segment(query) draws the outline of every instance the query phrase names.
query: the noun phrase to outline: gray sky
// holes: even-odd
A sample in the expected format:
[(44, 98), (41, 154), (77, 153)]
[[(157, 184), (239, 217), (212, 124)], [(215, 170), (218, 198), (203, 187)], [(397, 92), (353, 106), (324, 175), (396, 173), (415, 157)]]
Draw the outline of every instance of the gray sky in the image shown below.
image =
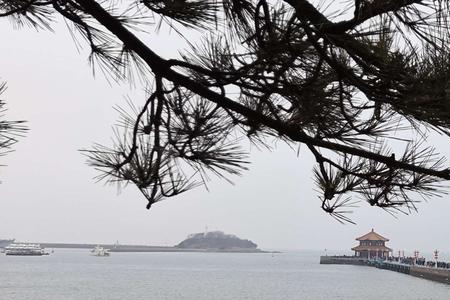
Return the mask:
[[(16, 30), (5, 20), (0, 20), (0, 79), (8, 82), (8, 91), (1, 97), (7, 100), (8, 118), (28, 120), (29, 132), (15, 147), (15, 152), (5, 157), (0, 157), (0, 163), (9, 165), (0, 169), (0, 238), (15, 238), (22, 241), (114, 243), (117, 239), (124, 244), (174, 245), (191, 233), (203, 231), (206, 225), (209, 230), (219, 230), (253, 240), (262, 248), (291, 249), (348, 249), (357, 243), (353, 240), (373, 228), (390, 239), (389, 245), (395, 249), (418, 250), (430, 252), (436, 248), (446, 252), (450, 251), (450, 200), (448, 196), (419, 204), (419, 214), (399, 215), (397, 219), (380, 210), (361, 203), (352, 216), (357, 225), (341, 225), (322, 211), (311, 179), (313, 159), (305, 150), (299, 155), (280, 143), (273, 153), (250, 148), (252, 164), (243, 177), (233, 178), (235, 186), (215, 178), (209, 185), (209, 192), (201, 187), (177, 197), (155, 204), (150, 211), (145, 209), (146, 201), (132, 185), (119, 192), (116, 187), (97, 183), (92, 179), (97, 173), (85, 164), (85, 158), (76, 150), (89, 147), (95, 142), (108, 143), (112, 134), (111, 127), (118, 117), (112, 106), (125, 103), (124, 96), (129, 95), (141, 104), (143, 99), (139, 88), (134, 90), (126, 86), (109, 85), (101, 74), (93, 78), (85, 51), (78, 52), (67, 30), (62, 26), (56, 26), (56, 33), (36, 32), (30, 29)], [(178, 53), (177, 35), (173, 33), (150, 39), (149, 45), (167, 55)], [(435, 135), (428, 140), (449, 157), (449, 138)]]

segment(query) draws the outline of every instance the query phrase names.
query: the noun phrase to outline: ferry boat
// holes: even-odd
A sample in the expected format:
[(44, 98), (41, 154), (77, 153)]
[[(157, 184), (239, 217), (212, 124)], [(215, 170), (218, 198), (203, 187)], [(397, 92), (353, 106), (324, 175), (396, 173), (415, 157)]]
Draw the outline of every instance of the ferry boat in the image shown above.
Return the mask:
[(110, 256), (109, 249), (106, 249), (102, 247), (99, 245), (98, 245), (93, 249), (91, 251), (91, 255), (94, 256), (105, 257)]
[(49, 253), (44, 250), (39, 244), (19, 243), (13, 243), (6, 247), (5, 248), (5, 255), (26, 256), (37, 256), (48, 255)]

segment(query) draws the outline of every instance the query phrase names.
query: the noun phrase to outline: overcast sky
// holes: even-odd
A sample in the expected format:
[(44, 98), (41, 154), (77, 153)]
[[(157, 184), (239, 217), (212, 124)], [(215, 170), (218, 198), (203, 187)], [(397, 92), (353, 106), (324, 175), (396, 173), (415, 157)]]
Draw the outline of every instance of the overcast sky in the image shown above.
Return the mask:
[[(85, 164), (85, 159), (78, 150), (89, 147), (95, 142), (109, 143), (112, 132), (111, 128), (118, 116), (112, 106), (125, 103), (125, 96), (130, 95), (132, 99), (142, 103), (141, 87), (110, 85), (101, 74), (94, 78), (87, 61), (87, 51), (78, 52), (67, 30), (61, 25), (55, 27), (56, 33), (39, 32), (29, 29), (15, 30), (7, 20), (0, 20), (0, 79), (8, 82), (8, 91), (0, 97), (7, 100), (9, 119), (27, 119), (30, 130), (14, 147), (15, 152), (0, 158), (0, 163), (9, 165), (0, 169), (0, 238), (14, 238), (21, 241), (113, 243), (117, 240), (124, 244), (175, 245), (191, 233), (206, 230), (219, 230), (252, 240), (263, 249), (349, 249), (356, 244), (355, 238), (373, 229), (392, 240), (388, 243), (393, 249), (418, 250), (430, 252), (435, 249), (450, 251), (450, 200), (448, 196), (417, 205), (420, 213), (395, 218), (381, 210), (361, 203), (352, 216), (357, 225), (341, 225), (321, 210), (312, 180), (313, 158), (305, 151), (301, 151), (299, 156), (281, 143), (273, 153), (250, 148), (252, 165), (243, 177), (233, 178), (235, 185), (216, 179), (209, 184), (209, 192), (201, 187), (177, 197), (155, 204), (150, 211), (145, 209), (146, 201), (132, 185), (118, 193), (117, 187), (96, 183), (93, 178), (97, 173)], [(164, 33), (148, 41), (151, 48), (161, 51), (166, 58), (178, 52), (177, 35)], [(445, 156), (450, 157), (449, 138), (435, 135), (429, 139)]]

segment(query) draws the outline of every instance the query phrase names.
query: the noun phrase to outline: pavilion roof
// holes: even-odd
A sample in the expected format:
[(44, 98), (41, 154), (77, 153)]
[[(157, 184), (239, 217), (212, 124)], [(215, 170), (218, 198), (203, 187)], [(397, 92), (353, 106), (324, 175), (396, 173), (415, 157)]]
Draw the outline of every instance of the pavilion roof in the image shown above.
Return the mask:
[(386, 238), (375, 232), (374, 233), (374, 229), (372, 229), (372, 231), (360, 237), (356, 238), (356, 240), (361, 241), (369, 240), (372, 241), (388, 241), (390, 240)]
[(352, 248), (353, 251), (387, 251), (391, 252), (392, 250), (391, 248), (381, 245), (359, 245), (357, 246)]

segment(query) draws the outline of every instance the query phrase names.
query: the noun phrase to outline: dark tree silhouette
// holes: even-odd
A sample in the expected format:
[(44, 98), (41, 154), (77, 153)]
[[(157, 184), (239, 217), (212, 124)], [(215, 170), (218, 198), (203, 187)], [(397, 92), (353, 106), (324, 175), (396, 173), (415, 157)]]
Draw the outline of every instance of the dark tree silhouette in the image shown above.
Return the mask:
[[(4, 115), (6, 110), (4, 101), (0, 98), (0, 157), (11, 151), (11, 146), (17, 142), (17, 137), (23, 134), (26, 129), (23, 125), (23, 121), (12, 121), (6, 120)], [(0, 97), (6, 89), (6, 84), (0, 82)]]
[[(90, 164), (102, 172), (99, 177), (111, 182), (134, 183), (148, 200), (148, 207), (164, 198), (177, 195), (207, 180), (210, 172), (225, 177), (229, 174), (239, 174), (247, 168), (247, 155), (240, 147), (240, 140), (245, 138), (269, 148), (272, 140), (280, 140), (292, 146), (304, 144), (318, 162), (313, 174), (321, 193), (322, 208), (340, 221), (351, 221), (344, 213), (355, 203), (345, 195), (359, 194), (371, 205), (383, 208), (390, 212), (415, 210), (415, 199), (411, 192), (426, 197), (442, 193), (442, 181), (450, 179), (450, 171), (432, 147), (427, 147), (425, 142), (430, 128), (446, 136), (450, 134), (450, 101), (449, 0), (384, 0), (346, 1), (340, 10), (328, 13), (331, 1), (286, 0), (282, 1), (254, 0), (149, 0), (131, 1), (57, 0), (15, 0), (0, 2), (0, 16), (9, 17), (18, 25), (29, 24), (37, 28), (50, 29), (55, 15), (62, 15), (75, 34), (85, 40), (91, 49), (90, 61), (118, 80), (132, 81), (139, 76), (149, 83), (148, 96), (143, 107), (133, 104), (131, 110), (123, 109), (117, 132), (117, 143), (111, 147), (97, 145), (87, 152)], [(182, 52), (180, 58), (166, 58), (155, 52), (140, 37), (152, 26), (156, 29), (164, 23), (186, 37), (192, 29), (203, 33), (203, 41)], [(392, 138), (404, 143), (404, 151), (390, 149)], [(408, 130), (414, 134), (403, 134), (401, 130)], [(148, 20), (158, 20), (152, 25)]]

